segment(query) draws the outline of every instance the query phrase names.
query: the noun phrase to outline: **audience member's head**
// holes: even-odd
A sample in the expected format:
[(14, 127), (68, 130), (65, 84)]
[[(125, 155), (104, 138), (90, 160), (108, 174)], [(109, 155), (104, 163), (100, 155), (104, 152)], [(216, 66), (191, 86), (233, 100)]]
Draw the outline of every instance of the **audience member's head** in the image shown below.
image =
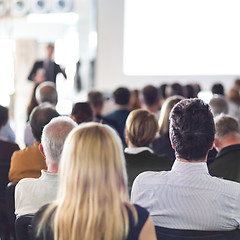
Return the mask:
[(159, 92), (160, 96), (162, 99), (166, 99), (167, 97), (166, 90), (168, 85), (166, 84), (161, 84), (159, 88)]
[(77, 102), (79, 103), (75, 103), (73, 106), (71, 114), (71, 118), (78, 124), (85, 122), (89, 122), (93, 120), (93, 112), (91, 107), (89, 103), (87, 102)]
[(130, 110), (133, 110), (141, 108), (141, 105), (139, 95), (139, 90), (135, 89), (136, 90), (132, 90), (131, 93), (130, 97), (129, 106)]
[(149, 107), (150, 107), (156, 104), (159, 104), (159, 93), (157, 88), (151, 85), (148, 85), (144, 87), (142, 91), (143, 99), (144, 104)]
[(240, 79), (236, 79), (234, 83), (234, 88), (237, 88), (235, 89), (240, 90)]
[(160, 112), (159, 123), (159, 135), (162, 136), (167, 136), (169, 133), (169, 116), (172, 109), (175, 104), (184, 99), (184, 97), (180, 96), (173, 96), (168, 98), (167, 98), (163, 104)]
[(184, 91), (183, 86), (178, 83), (174, 83), (170, 85), (169, 85), (167, 89), (167, 95), (168, 97), (177, 95), (184, 96)]
[(224, 92), (224, 86), (222, 84), (218, 83), (216, 84), (214, 84), (211, 89), (212, 93), (215, 94), (221, 95), (225, 95)]
[(240, 105), (240, 95), (239, 90), (235, 88), (231, 88), (228, 93), (227, 96), (228, 99), (232, 102), (238, 105)]
[(238, 120), (228, 115), (222, 114), (220, 114), (220, 115), (214, 118), (215, 124), (216, 133), (215, 134), (215, 139), (221, 140), (222, 139), (227, 136), (234, 134), (240, 134), (240, 132)]
[(124, 87), (121, 87), (117, 89), (113, 92), (114, 99), (116, 104), (122, 106), (120, 105), (125, 106), (129, 104), (130, 97), (130, 93), (129, 89), (128, 89)]
[(39, 104), (45, 102), (47, 102), (53, 105), (56, 105), (58, 100), (58, 94), (57, 92), (55, 83), (47, 81), (42, 83), (37, 87), (36, 92), (36, 99)]
[(7, 123), (9, 116), (8, 108), (4, 107), (5, 106), (0, 105), (0, 129)]
[(104, 105), (104, 98), (102, 93), (98, 91), (90, 91), (88, 94), (88, 101), (90, 104), (92, 108), (94, 115), (101, 115), (102, 110)]
[(39, 142), (41, 142), (41, 138), (43, 129), (45, 125), (49, 123), (52, 118), (60, 116), (59, 115), (59, 114), (51, 104), (47, 103), (43, 103), (38, 106), (34, 108), (30, 116), (30, 124), (34, 138)]
[(188, 84), (185, 86), (186, 94), (185, 92), (186, 98), (192, 98), (196, 97), (194, 86), (192, 84)]
[[(58, 166), (60, 161), (62, 151), (65, 140), (67, 136), (77, 125), (71, 118), (67, 117), (60, 116), (52, 119), (43, 129), (41, 142), (40, 147), (41, 150), (45, 156), (47, 165), (49, 166), (49, 163), (54, 164)], [(42, 146), (43, 149), (41, 149), (41, 144)]]
[(128, 146), (133, 147), (138, 147), (149, 146), (150, 143), (152, 143), (157, 133), (158, 129), (158, 122), (155, 115), (145, 110), (138, 109), (131, 112), (130, 113), (126, 121), (126, 138)]
[(216, 95), (215, 93), (211, 99), (209, 103), (209, 104), (214, 116), (216, 116), (222, 113), (223, 113), (227, 114), (229, 109), (227, 99), (222, 95)]
[(50, 42), (47, 46), (47, 58), (51, 59), (53, 55), (54, 51), (54, 45), (51, 43)]
[(181, 101), (174, 106), (170, 114), (170, 135), (177, 158), (184, 159), (190, 161), (201, 161), (205, 160), (209, 150), (212, 148), (214, 140), (215, 130), (213, 116), (211, 111), (209, 105), (205, 103), (199, 99), (196, 98), (192, 99), (186, 99)]

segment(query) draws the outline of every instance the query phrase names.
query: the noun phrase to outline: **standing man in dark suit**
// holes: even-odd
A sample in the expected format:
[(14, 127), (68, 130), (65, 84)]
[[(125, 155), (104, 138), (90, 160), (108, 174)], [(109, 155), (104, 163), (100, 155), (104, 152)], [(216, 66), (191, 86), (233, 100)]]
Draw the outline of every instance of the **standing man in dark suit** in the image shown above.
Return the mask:
[(54, 50), (54, 45), (52, 44), (48, 44), (47, 47), (47, 57), (45, 60), (37, 61), (35, 62), (31, 71), (28, 77), (28, 80), (34, 81), (34, 80), (37, 70), (43, 68), (45, 71), (46, 77), (46, 81), (51, 81), (55, 83), (56, 83), (56, 77), (58, 73), (64, 74), (63, 75), (66, 79), (67, 77), (64, 69), (60, 69), (62, 68), (52, 60), (52, 58)]
[(217, 149), (218, 153), (216, 157), (213, 162), (209, 166), (209, 173), (213, 176), (219, 177), (236, 182), (240, 182), (240, 130), (238, 120), (228, 115), (222, 114), (215, 118), (215, 125), (216, 131), (214, 144), (216, 149)]

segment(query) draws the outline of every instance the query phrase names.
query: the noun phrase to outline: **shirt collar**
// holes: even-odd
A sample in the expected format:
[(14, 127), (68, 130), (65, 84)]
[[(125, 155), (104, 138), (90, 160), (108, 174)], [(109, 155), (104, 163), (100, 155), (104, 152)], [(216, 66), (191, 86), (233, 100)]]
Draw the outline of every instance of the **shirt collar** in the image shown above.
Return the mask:
[(124, 152), (127, 153), (132, 154), (136, 154), (140, 153), (144, 151), (149, 151), (150, 153), (154, 153), (152, 149), (148, 147), (138, 147), (136, 148), (125, 148)]
[(47, 179), (48, 181), (51, 180), (56, 181), (54, 180), (58, 179), (58, 175), (59, 177), (58, 173), (52, 173), (48, 172), (45, 170), (41, 170), (41, 174), (40, 178), (43, 180)]
[(209, 174), (206, 162), (183, 162), (176, 159), (172, 167), (172, 171), (180, 172), (184, 173), (193, 174)]

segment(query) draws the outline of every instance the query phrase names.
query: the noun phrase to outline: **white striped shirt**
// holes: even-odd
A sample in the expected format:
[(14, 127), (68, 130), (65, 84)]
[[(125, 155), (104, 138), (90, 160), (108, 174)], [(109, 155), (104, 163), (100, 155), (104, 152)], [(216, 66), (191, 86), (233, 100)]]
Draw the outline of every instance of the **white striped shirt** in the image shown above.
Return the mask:
[(153, 219), (155, 225), (163, 227), (178, 229), (207, 230), (230, 230), (239, 228), (240, 220), (240, 184), (233, 182), (210, 176), (205, 162), (194, 163), (188, 162), (182, 162), (176, 160), (171, 171), (155, 172), (145, 172), (139, 175), (135, 180), (133, 185), (131, 198), (132, 202), (140, 205), (148, 210)]

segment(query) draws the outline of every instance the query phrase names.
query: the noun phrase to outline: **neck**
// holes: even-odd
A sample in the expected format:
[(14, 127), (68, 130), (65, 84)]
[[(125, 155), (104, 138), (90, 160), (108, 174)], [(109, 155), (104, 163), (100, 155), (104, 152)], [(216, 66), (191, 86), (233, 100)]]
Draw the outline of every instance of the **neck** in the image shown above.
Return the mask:
[(158, 106), (159, 108), (158, 104), (154, 104), (156, 105), (148, 106), (145, 107), (147, 111), (152, 112), (150, 113), (157, 114), (159, 110)]
[(192, 159), (194, 160), (188, 160), (181, 158), (177, 158), (178, 161), (184, 162), (197, 163), (202, 162), (206, 162), (207, 160), (207, 156), (205, 159), (197, 160)]
[(224, 137), (220, 140), (217, 140), (215, 143), (215, 145), (218, 151), (222, 150), (221, 149), (226, 147), (232, 145), (240, 144), (240, 134), (235, 133), (237, 134), (232, 134)]
[(47, 172), (52, 173), (58, 173), (58, 165), (55, 163), (50, 162), (46, 161), (47, 163)]
[(128, 110), (129, 108), (128, 104), (126, 105), (117, 105), (117, 109), (120, 110)]

